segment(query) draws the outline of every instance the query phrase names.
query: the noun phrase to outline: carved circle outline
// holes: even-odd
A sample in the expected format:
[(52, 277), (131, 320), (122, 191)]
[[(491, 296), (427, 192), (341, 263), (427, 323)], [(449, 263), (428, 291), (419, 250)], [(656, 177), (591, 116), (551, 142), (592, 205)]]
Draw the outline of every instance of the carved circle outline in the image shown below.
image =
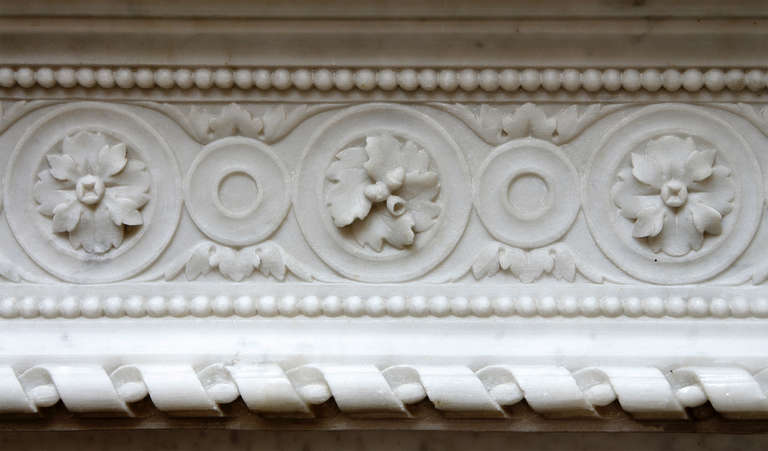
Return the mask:
[[(507, 193), (501, 192), (502, 201), (506, 210), (511, 214), (524, 221), (531, 221), (543, 217), (552, 207), (555, 199), (554, 190), (550, 188), (556, 183), (548, 175), (537, 172), (535, 168), (523, 167), (509, 174), (504, 181), (507, 188)], [(545, 184), (546, 192), (544, 202), (544, 206), (531, 212), (527, 212), (520, 209), (510, 201), (512, 187), (514, 183), (526, 176), (532, 176), (541, 180)]]
[[(245, 245), (257, 243), (271, 235), (282, 223), (290, 208), (289, 177), (286, 168), (269, 146), (251, 138), (230, 137), (215, 141), (204, 147), (194, 160), (185, 178), (184, 185), (185, 200), (192, 219), (199, 229), (209, 238), (228, 245)], [(226, 177), (237, 172), (244, 172), (254, 180), (257, 186), (257, 194), (256, 205), (249, 208), (245, 214), (227, 214), (219, 207), (218, 189), (222, 180)], [(214, 163), (214, 176), (196, 180), (205, 174), (204, 165)], [(248, 150), (243, 154), (227, 157), (223, 155), (228, 152), (237, 152), (244, 149)], [(224, 232), (216, 231), (219, 226), (224, 226)], [(237, 158), (242, 160), (235, 164)]]
[[(214, 180), (217, 180), (213, 187), (213, 191), (211, 198), (216, 208), (223, 214), (232, 218), (241, 219), (246, 217), (254, 212), (259, 206), (262, 199), (263, 187), (251, 169), (241, 167), (233, 166), (222, 169)], [(227, 178), (237, 174), (241, 174), (245, 175), (252, 180), (255, 186), (256, 197), (249, 206), (239, 211), (234, 211), (225, 206), (220, 194), (222, 186)]]
[[(341, 274), (355, 280), (369, 282), (392, 282), (410, 280), (426, 273), (446, 258), (453, 250), (466, 229), (471, 209), (471, 184), (468, 166), (458, 146), (441, 125), (425, 114), (402, 106), (387, 104), (371, 104), (349, 108), (333, 117), (312, 136), (298, 167), (294, 193), (295, 211), (301, 231), (315, 253), (325, 262)], [(438, 200), (442, 209), (437, 221), (427, 233), (420, 233), (411, 248), (386, 255), (372, 255), (361, 248), (352, 246), (333, 223), (326, 207), (324, 186), (327, 168), (338, 152), (351, 143), (370, 135), (385, 132), (412, 140), (427, 151), (437, 168), (441, 184), (441, 190)]]
[[(481, 221), (494, 238), (507, 244), (525, 248), (539, 247), (550, 243), (562, 237), (571, 227), (579, 211), (578, 174), (574, 166), (558, 147), (547, 142), (531, 138), (508, 142), (496, 148), (483, 162), (475, 179), (474, 188), (474, 201)], [(533, 174), (543, 179), (548, 187), (547, 197), (551, 200), (550, 206), (535, 217), (528, 219), (521, 218), (514, 214), (506, 200), (509, 185), (514, 178), (524, 174)], [(526, 157), (524, 164), (516, 166), (521, 159), (520, 152)], [(493, 174), (502, 171), (502, 176), (494, 179)], [(505, 163), (504, 159), (513, 159)]]
[[(628, 274), (644, 281), (661, 284), (675, 284), (699, 282), (715, 276), (726, 269), (741, 256), (752, 241), (762, 217), (763, 195), (761, 169), (749, 143), (727, 122), (699, 107), (676, 104), (648, 106), (625, 118), (608, 131), (590, 159), (582, 185), (582, 193), (586, 221), (591, 234), (599, 248), (616, 266)], [(621, 165), (629, 154), (639, 145), (651, 139), (669, 134), (676, 135), (681, 134), (701, 138), (712, 144), (731, 169), (737, 187), (733, 210), (723, 218), (723, 234), (705, 238), (705, 244), (700, 251), (693, 251), (682, 257), (675, 257), (642, 248), (640, 244), (631, 241), (631, 223), (619, 215), (619, 209), (614, 204), (610, 193)], [(718, 241), (707, 245), (707, 239)]]
[[(79, 102), (58, 107), (35, 122), (25, 133), (14, 148), (7, 167), (4, 200), (7, 220), (12, 233), (27, 255), (41, 267), (51, 274), (66, 281), (80, 283), (101, 283), (122, 280), (137, 274), (155, 261), (168, 245), (179, 224), (182, 208), (181, 183), (178, 164), (172, 152), (161, 135), (144, 120), (124, 107), (90, 102)], [(151, 176), (150, 199), (142, 210), (144, 224), (135, 236), (103, 255), (92, 255), (83, 260), (83, 252), (67, 249), (53, 242), (53, 232), (43, 230), (49, 223), (40, 219), (36, 208), (28, 208), (36, 205), (33, 194), (33, 188), (40, 163), (53, 147), (69, 135), (82, 130), (103, 132), (117, 138), (139, 154)]]

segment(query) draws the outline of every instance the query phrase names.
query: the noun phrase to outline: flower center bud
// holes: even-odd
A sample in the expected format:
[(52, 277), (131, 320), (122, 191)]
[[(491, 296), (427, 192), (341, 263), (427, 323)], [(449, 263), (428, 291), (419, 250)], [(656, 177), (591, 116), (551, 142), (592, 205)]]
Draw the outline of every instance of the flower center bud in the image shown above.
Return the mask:
[(665, 182), (661, 189), (661, 195), (662, 199), (666, 205), (673, 208), (677, 208), (685, 204), (688, 195), (688, 191), (686, 185), (680, 181), (675, 179)]
[(98, 203), (103, 197), (105, 190), (104, 184), (100, 177), (92, 175), (87, 175), (80, 178), (77, 182), (75, 191), (79, 201), (87, 205), (92, 205)]

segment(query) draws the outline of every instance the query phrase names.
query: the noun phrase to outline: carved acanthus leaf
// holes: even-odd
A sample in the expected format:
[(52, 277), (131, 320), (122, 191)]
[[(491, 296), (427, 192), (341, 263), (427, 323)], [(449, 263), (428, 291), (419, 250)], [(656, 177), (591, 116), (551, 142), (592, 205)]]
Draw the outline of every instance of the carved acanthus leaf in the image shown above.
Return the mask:
[(614, 105), (605, 106), (598, 104), (592, 104), (580, 111), (578, 105), (572, 105), (561, 110), (552, 116), (548, 116), (540, 107), (531, 103), (527, 103), (520, 106), (512, 112), (506, 113), (495, 107), (485, 104), (475, 108), (462, 104), (454, 104), (434, 103), (433, 106), (449, 113), (461, 120), (490, 145), (498, 145), (513, 139), (528, 137), (532, 137), (553, 142), (557, 144), (563, 144), (573, 139), (589, 125), (605, 115), (621, 107)]
[(266, 277), (272, 277), (280, 281), (284, 280), (288, 271), (301, 280), (310, 281), (317, 278), (300, 263), (277, 244), (273, 242), (265, 242), (258, 245), (239, 249), (235, 249), (210, 242), (202, 242), (194, 247), (168, 269), (164, 274), (164, 280), (174, 280), (183, 272), (187, 280), (194, 280), (212, 271), (216, 271), (227, 279), (239, 282), (252, 276), (254, 271), (258, 271)]
[(596, 283), (603, 283), (606, 279), (596, 271), (583, 263), (578, 261), (572, 251), (565, 244), (556, 244), (551, 246), (529, 250), (525, 250), (504, 245), (498, 243), (494, 243), (482, 249), (475, 258), (469, 270), (476, 279), (491, 277), (501, 271), (509, 272), (524, 283), (532, 283), (547, 274), (558, 280), (571, 282), (575, 281), (577, 273), (582, 275), (586, 279)]
[(216, 113), (207, 108), (192, 107), (187, 113), (176, 105), (150, 102), (142, 102), (141, 105), (164, 113), (179, 123), (184, 130), (197, 141), (206, 144), (217, 139), (232, 136), (242, 136), (261, 140), (268, 143), (272, 143), (280, 140), (303, 121), (310, 117), (319, 113), (341, 107), (335, 104), (299, 105), (288, 109), (282, 104), (271, 107), (261, 114), (256, 114), (235, 103), (225, 105)]
[(382, 250), (385, 242), (399, 250), (414, 243), (415, 235), (431, 228), (442, 209), (435, 201), (440, 189), (438, 174), (430, 168), (430, 155), (411, 140), (401, 143), (399, 139), (389, 134), (367, 137), (365, 146), (349, 147), (339, 152), (325, 173), (329, 184), (326, 194), (326, 204), (335, 225), (340, 228), (348, 228), (360, 246), (366, 246), (378, 252)]

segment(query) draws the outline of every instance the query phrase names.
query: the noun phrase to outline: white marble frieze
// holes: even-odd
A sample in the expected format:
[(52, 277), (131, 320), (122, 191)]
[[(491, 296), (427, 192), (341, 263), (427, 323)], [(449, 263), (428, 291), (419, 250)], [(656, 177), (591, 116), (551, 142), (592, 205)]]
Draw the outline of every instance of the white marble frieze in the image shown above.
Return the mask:
[[(3, 288), (0, 310), (5, 326), (6, 348), (2, 363), (0, 411), (33, 414), (60, 401), (71, 411), (134, 415), (131, 404), (148, 396), (160, 411), (222, 415), (218, 406), (241, 398), (251, 410), (267, 415), (314, 416), (314, 406), (332, 399), (344, 413), (409, 418), (409, 405), (426, 400), (448, 414), (505, 418), (505, 408), (523, 401), (544, 416), (600, 415), (600, 407), (616, 402), (636, 418), (686, 419), (686, 409), (708, 402), (724, 416), (765, 417), (768, 400), (762, 388), (766, 364), (760, 352), (734, 359), (730, 345), (762, 338), (760, 318), (767, 317), (764, 207), (767, 128), (763, 104), (657, 102), (651, 105), (631, 103), (324, 103), (314, 104), (214, 103), (176, 104), (145, 101), (4, 101), (0, 161), (4, 167)], [(438, 336), (462, 333), (467, 339), (447, 349)], [(110, 329), (131, 339), (135, 346), (115, 346)], [(650, 331), (674, 331), (667, 341), (650, 340)], [(58, 330), (69, 338), (53, 347), (44, 346)], [(704, 325), (714, 341), (693, 338)], [(354, 321), (355, 327), (340, 333), (338, 320)], [(250, 320), (262, 325), (269, 329), (249, 334)], [(235, 333), (221, 331), (221, 321), (232, 321)], [(517, 346), (526, 336), (533, 341), (526, 352)], [(191, 326), (207, 334), (189, 336)], [(505, 329), (526, 325), (512, 336)]]
[[(582, 13), (561, 18), (545, 6), (496, 5), (452, 16), (428, 8), (412, 19), (354, 5), (343, 13), (304, 4), (305, 17), (271, 5), (245, 7), (229, 0), (199, 22), (187, 11), (136, 1), (136, 17), (127, 17), (123, 7), (88, 18), (79, 2), (70, 13), (45, 0), (0, 21), (0, 243), (0, 418), (47, 418), (61, 406), (74, 414), (140, 418), (148, 414), (227, 417), (234, 406), (266, 418), (287, 417), (334, 424), (327, 414), (413, 422), (425, 414), (509, 422), (517, 409), (529, 409), (543, 418), (584, 417), (611, 422), (617, 411), (636, 420), (690, 421), (708, 413), (730, 419), (768, 418), (768, 287), (768, 224), (764, 218), (768, 158), (768, 72), (760, 54), (767, 27), (745, 7), (734, 8), (726, 21), (710, 0), (695, 6), (709, 20), (693, 20), (686, 8), (661, 16), (656, 5), (640, 5), (630, 14), (611, 7), (595, 17), (600, 2), (582, 2)], [(415, 15), (419, 1), (402, 9)]]
[(387, 103), (299, 105), (225, 104), (178, 105), (142, 102), (34, 102), (4, 103), (4, 191), (6, 280), (19, 283), (94, 283), (172, 281), (260, 281), (270, 286), (283, 282), (451, 282), (481, 286), (491, 283), (538, 283), (567, 282), (605, 287), (643, 284), (682, 285), (701, 282), (714, 286), (760, 284), (767, 269), (760, 252), (763, 238), (765, 118), (760, 105), (732, 104), (450, 104), (402, 105)]

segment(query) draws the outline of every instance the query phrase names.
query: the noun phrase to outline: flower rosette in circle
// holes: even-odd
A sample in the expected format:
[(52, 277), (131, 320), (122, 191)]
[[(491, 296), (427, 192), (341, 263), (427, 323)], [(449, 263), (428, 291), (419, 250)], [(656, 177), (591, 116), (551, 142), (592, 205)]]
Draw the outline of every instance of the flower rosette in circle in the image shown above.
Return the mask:
[(471, 206), (471, 192), (468, 168), (460, 151), (450, 136), (437, 122), (420, 112), (394, 105), (377, 104), (351, 108), (335, 116), (312, 138), (302, 159), (296, 182), (295, 209), (301, 230), (313, 250), (331, 267), (346, 277), (367, 282), (389, 282), (409, 280), (426, 273), (449, 255), (462, 235), (467, 223)]
[(231, 137), (218, 140), (206, 146), (194, 160), (184, 182), (184, 190), (187, 207), (194, 222), (208, 237), (227, 245), (245, 245), (257, 243), (272, 234), (282, 223), (290, 207), (289, 178), (284, 165), (267, 145), (250, 138)]
[(623, 120), (608, 133), (590, 163), (583, 187), (583, 205), (589, 228), (598, 246), (619, 268), (641, 280), (664, 284), (690, 283), (708, 279), (728, 268), (747, 248), (759, 225), (763, 203), (762, 176), (760, 167), (748, 143), (725, 121), (699, 107), (679, 105), (658, 105), (645, 108)]
[(572, 225), (579, 211), (578, 176), (576, 169), (558, 147), (546, 142), (530, 138), (509, 142), (495, 149), (484, 161), (475, 179), (474, 200), (480, 218), (493, 237), (512, 246), (528, 248), (546, 245), (560, 238)]
[(163, 138), (142, 119), (124, 108), (96, 103), (76, 103), (57, 108), (36, 122), (19, 141), (9, 161), (4, 195), (8, 222), (15, 237), (27, 254), (41, 267), (62, 280), (81, 283), (97, 283), (123, 280), (143, 270), (159, 256), (174, 234), (181, 215), (181, 184), (176, 160)]

